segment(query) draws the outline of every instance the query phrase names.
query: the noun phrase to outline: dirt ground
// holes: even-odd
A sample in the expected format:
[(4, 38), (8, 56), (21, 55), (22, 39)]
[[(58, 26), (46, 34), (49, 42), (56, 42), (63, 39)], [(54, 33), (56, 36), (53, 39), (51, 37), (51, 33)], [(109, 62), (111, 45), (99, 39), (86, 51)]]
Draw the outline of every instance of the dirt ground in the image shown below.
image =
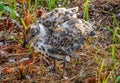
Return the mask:
[[(120, 76), (120, 29), (119, 27), (116, 35), (116, 39), (113, 43), (113, 36), (114, 32), (116, 29), (116, 25), (114, 24), (113, 17), (113, 12), (116, 17), (118, 21), (118, 22), (120, 26), (120, 0), (90, 0), (89, 5), (89, 20), (94, 26), (97, 37), (95, 38), (89, 37), (86, 41), (85, 45), (77, 52), (76, 53), (78, 56), (77, 60), (74, 58), (72, 58), (70, 63), (67, 63), (66, 67), (66, 71), (64, 74), (63, 70), (63, 66), (62, 61), (57, 61), (57, 66), (56, 64), (57, 72), (52, 74), (49, 70), (49, 69), (53, 63), (52, 59), (46, 56), (41, 56), (43, 55), (33, 53), (31, 54), (32, 49), (28, 48), (23, 48), (22, 45), (22, 40), (24, 40), (23, 29), (23, 27), (20, 22), (13, 20), (9, 17), (0, 17), (0, 83), (103, 83), (115, 83), (116, 78)], [(80, 18), (85, 19), (84, 11), (85, 1), (86, 0), (71, 0), (69, 6), (70, 7), (72, 7), (79, 6)], [(112, 54), (116, 54), (115, 55), (114, 60)], [(108, 81), (106, 82), (102, 82), (106, 80)], [(114, 53), (113, 52), (115, 49)]]

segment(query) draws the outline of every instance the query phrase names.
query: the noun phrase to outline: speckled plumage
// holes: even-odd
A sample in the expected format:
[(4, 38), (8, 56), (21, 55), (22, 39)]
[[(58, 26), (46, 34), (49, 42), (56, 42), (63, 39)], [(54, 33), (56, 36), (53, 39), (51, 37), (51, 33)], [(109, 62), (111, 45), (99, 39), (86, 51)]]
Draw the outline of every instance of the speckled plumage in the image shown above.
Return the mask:
[(30, 26), (30, 28), (28, 30), (26, 40), (30, 45), (32, 47), (33, 47), (35, 52), (39, 53), (39, 52), (45, 55), (47, 55), (53, 58), (58, 59), (64, 59), (64, 57), (73, 56), (75, 56), (74, 52), (83, 46), (84, 44), (85, 39), (88, 37), (93, 30), (91, 24), (82, 19), (77, 18), (78, 7), (74, 7), (76, 8), (68, 8), (70, 9), (62, 8), (57, 8), (50, 12), (46, 13), (38, 19), (36, 23)]

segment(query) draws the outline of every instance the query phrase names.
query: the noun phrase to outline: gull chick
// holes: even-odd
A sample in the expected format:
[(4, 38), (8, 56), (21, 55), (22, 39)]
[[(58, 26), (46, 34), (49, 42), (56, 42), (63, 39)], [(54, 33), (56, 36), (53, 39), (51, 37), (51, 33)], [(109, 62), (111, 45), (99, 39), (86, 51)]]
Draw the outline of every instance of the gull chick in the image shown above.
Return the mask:
[(84, 20), (77, 17), (78, 11), (78, 7), (74, 7), (76, 8), (68, 8), (70, 9), (62, 8), (57, 8), (50, 12), (46, 13), (37, 20), (35, 24), (30, 25), (30, 28), (28, 28), (27, 33), (26, 40), (25, 42), (29, 43), (32, 48), (33, 46), (34, 52), (44, 54), (42, 55), (46, 55), (54, 59), (55, 60), (64, 60), (64, 62), (68, 62), (70, 61), (70, 57), (76, 57), (75, 52), (76, 51), (81, 48), (84, 44), (86, 38), (91, 35), (91, 36), (95, 35), (94, 32), (94, 30), (92, 26), (89, 22), (87, 22)]

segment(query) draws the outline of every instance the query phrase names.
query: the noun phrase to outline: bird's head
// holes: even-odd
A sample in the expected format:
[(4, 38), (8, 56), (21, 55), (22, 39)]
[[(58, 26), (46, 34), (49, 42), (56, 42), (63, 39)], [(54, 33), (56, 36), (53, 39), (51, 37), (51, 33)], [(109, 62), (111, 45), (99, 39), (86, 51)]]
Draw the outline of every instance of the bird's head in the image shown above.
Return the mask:
[[(96, 37), (96, 34), (95, 34), (93, 26), (89, 27), (89, 29), (86, 29), (86, 32), (88, 32), (88, 34), (86, 37), (90, 36), (94, 38)], [(88, 30), (89, 30), (90, 31), (88, 31)]]
[(91, 36), (96, 37), (96, 35), (94, 31), (94, 28), (92, 24), (82, 19), (78, 21), (80, 22), (78, 23), (81, 23), (80, 29), (82, 33), (85, 37)]
[(89, 36), (96, 38), (97, 36), (95, 33), (93, 25), (92, 24), (90, 28), (89, 26), (90, 31), (89, 32)]
[(45, 27), (41, 24), (33, 24), (35, 25), (30, 25), (28, 29), (26, 31), (26, 36), (23, 46), (26, 44), (30, 44), (33, 43), (38, 39), (43, 39), (45, 37), (46, 33)]

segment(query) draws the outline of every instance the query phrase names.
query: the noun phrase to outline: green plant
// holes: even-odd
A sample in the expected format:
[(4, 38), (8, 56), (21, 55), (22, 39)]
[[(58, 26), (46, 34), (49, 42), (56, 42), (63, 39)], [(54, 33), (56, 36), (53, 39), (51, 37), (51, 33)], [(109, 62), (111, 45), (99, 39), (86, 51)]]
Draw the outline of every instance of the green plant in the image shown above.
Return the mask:
[(17, 12), (16, 11), (16, 7), (17, 1), (15, 0), (13, 0), (13, 5), (11, 0), (8, 0), (8, 4), (9, 4), (10, 11), (9, 11), (13, 19), (14, 19), (18, 18), (16, 17), (19, 16)]
[(12, 11), (11, 8), (9, 6), (5, 6), (3, 2), (1, 0), (0, 5), (0, 16), (2, 16), (3, 12), (5, 14), (10, 13), (11, 15)]
[(98, 56), (99, 48), (98, 48), (95, 54), (94, 53), (94, 57), (97, 64), (99, 61), (98, 59), (100, 59), (96, 56)]
[(48, 5), (48, 8), (50, 11), (54, 9), (56, 6), (56, 4), (57, 0), (49, 0), (47, 1)]
[(0, 17), (1, 17), (4, 11), (4, 5), (2, 1), (0, 3)]
[(65, 1), (61, 1), (65, 3), (65, 7), (68, 8), (68, 7), (70, 0), (63, 0)]
[(115, 27), (115, 29), (113, 33), (113, 44), (116, 40), (116, 35), (119, 28), (119, 23), (115, 15), (113, 13), (113, 20)]
[(103, 58), (101, 65), (99, 72), (99, 74), (98, 83), (100, 83), (100, 76), (102, 72), (104, 65), (105, 58), (104, 60)]
[(22, 17), (21, 19), (20, 19), (23, 26), (23, 29), (26, 30), (27, 28), (27, 27)]
[(89, 7), (88, 9), (89, 0), (86, 0), (85, 5), (85, 20), (88, 21), (89, 19)]
[(31, 0), (28, 0), (28, 10), (30, 10), (31, 4)]
[(113, 29), (109, 26), (106, 26), (106, 30), (107, 30), (112, 33), (113, 33)]
[(114, 65), (115, 53), (115, 48), (114, 43), (116, 42), (116, 38), (117, 32), (119, 28), (119, 24), (117, 20), (115, 15), (113, 13), (113, 19), (115, 27), (115, 30), (113, 32), (112, 45), (112, 65)]
[(120, 81), (120, 76), (118, 76), (115, 81), (115, 83), (119, 83)]
[(108, 80), (111, 74), (107, 74), (109, 75), (107, 77), (103, 79), (102, 83), (108, 83)]
[(46, 0), (42, 0), (40, 1), (39, 1), (42, 6), (46, 3)]
[[(112, 72), (113, 72), (115, 68), (119, 66), (119, 62), (120, 61), (116, 62), (114, 66), (113, 67), (113, 68), (107, 76), (107, 77), (103, 79), (102, 83), (108, 83), (108, 80), (112, 74)], [(119, 79), (120, 80), (119, 76), (118, 76), (115, 81), (117, 81), (114, 83), (118, 83)]]
[(0, 11), (3, 11), (5, 6), (1, 0), (0, 3)]
[(37, 8), (38, 4), (38, 0), (35, 0), (34, 9), (35, 10)]

